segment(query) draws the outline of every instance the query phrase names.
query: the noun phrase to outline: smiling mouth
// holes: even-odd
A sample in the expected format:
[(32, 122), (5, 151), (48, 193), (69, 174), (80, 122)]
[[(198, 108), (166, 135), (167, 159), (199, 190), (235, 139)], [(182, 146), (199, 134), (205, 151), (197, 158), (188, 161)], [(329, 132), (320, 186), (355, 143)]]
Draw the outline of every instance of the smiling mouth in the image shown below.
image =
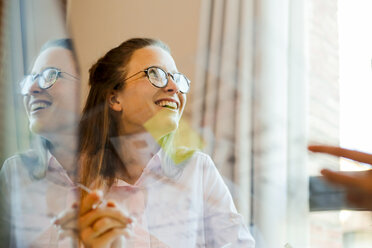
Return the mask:
[(52, 103), (46, 102), (39, 102), (31, 104), (30, 111), (33, 112), (44, 109), (48, 108), (51, 104)]
[(159, 100), (161, 101), (156, 101), (155, 104), (161, 107), (168, 108), (168, 109), (177, 110), (178, 108), (178, 104), (175, 102), (163, 100)]

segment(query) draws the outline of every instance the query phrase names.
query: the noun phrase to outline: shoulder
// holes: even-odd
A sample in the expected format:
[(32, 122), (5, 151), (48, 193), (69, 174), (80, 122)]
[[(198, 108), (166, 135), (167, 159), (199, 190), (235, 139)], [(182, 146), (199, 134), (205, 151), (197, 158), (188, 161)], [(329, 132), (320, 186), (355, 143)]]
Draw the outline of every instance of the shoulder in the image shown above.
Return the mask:
[[(171, 158), (174, 165), (180, 168), (184, 168), (189, 167), (198, 166), (198, 167), (206, 165), (215, 165), (210, 157), (210, 156), (200, 151), (195, 149), (191, 149), (187, 147), (178, 147), (172, 154), (172, 155), (168, 157)], [(162, 153), (161, 156), (167, 157), (166, 154)]]
[(187, 152), (188, 154), (187, 158), (187, 162), (196, 162), (194, 161), (204, 162), (202, 161), (206, 162), (211, 159), (209, 155), (200, 151), (201, 150), (195, 150), (187, 149), (185, 153)]
[(17, 154), (13, 156), (5, 160), (5, 161), (1, 169), (2, 174), (6, 173), (10, 173), (11, 171), (20, 169), (25, 167), (22, 159), (21, 154)]
[(195, 151), (189, 161), (189, 164), (193, 164), (196, 166), (200, 167), (205, 170), (206, 169), (211, 169), (215, 168), (215, 165), (213, 161), (209, 155), (200, 151)]
[(1, 168), (1, 177), (5, 176), (9, 178), (13, 175), (22, 176), (26, 176), (35, 177), (43, 166), (44, 162), (42, 158), (38, 152), (34, 150), (28, 150), (28, 151), (21, 153), (15, 155), (5, 160), (4, 164)]
[(200, 151), (195, 151), (188, 161), (186, 162), (185, 167), (186, 170), (193, 174), (200, 174), (204, 179), (211, 176), (214, 177), (215, 175), (219, 175), (219, 173), (213, 161), (209, 155)]

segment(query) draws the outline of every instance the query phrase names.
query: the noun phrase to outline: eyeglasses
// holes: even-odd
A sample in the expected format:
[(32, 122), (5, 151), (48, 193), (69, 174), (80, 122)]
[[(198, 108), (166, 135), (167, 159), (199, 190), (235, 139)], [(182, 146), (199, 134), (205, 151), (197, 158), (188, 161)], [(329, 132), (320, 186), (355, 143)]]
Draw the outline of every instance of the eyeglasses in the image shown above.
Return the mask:
[(175, 72), (177, 73), (173, 73), (167, 72), (160, 68), (156, 66), (152, 66), (142, 71), (140, 71), (129, 77), (124, 80), (125, 81), (139, 74), (140, 73), (145, 72), (146, 75), (148, 79), (152, 85), (158, 88), (163, 88), (167, 86), (168, 82), (168, 77), (170, 76), (175, 83), (176, 83), (178, 87), (180, 92), (184, 94), (188, 93), (188, 92), (190, 88), (190, 82), (191, 82), (186, 76), (181, 73)]
[(52, 67), (48, 67), (38, 74), (32, 74), (25, 76), (25, 77), (20, 83), (21, 94), (25, 96), (28, 92), (34, 81), (37, 80), (38, 86), (42, 89), (47, 89), (53, 86), (59, 77), (67, 78), (62, 75), (70, 76), (69, 77), (75, 80), (79, 80), (78, 78), (66, 72), (62, 72), (60, 69)]

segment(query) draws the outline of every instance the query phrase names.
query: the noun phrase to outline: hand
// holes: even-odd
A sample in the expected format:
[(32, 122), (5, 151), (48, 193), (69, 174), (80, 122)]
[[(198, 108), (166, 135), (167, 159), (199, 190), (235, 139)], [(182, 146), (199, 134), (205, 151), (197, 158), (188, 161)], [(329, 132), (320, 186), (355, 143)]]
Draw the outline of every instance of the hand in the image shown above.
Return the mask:
[[(85, 247), (92, 248), (110, 247), (121, 243), (117, 241), (122, 237), (128, 237), (131, 235), (130, 226), (132, 219), (128, 218), (124, 213), (114, 202), (110, 201), (104, 206), (99, 205), (102, 201), (102, 193), (98, 191), (94, 191), (86, 196), (82, 203), (81, 202), (79, 217), (76, 224), (76, 214), (74, 217), (69, 210), (60, 218), (56, 220), (56, 223), (63, 229), (65, 234), (78, 233), (79, 236)], [(71, 224), (74, 221), (75, 225)]]
[[(337, 172), (326, 169), (322, 169), (321, 173), (327, 181), (333, 184), (338, 185), (346, 189), (347, 196), (347, 200), (352, 204), (358, 207), (372, 210), (372, 170), (363, 171), (343, 172)], [(358, 162), (367, 163), (372, 165), (372, 154), (365, 153), (357, 151), (345, 149), (339, 147), (331, 146), (313, 145), (315, 146), (309, 146), (308, 149), (313, 152), (325, 153), (339, 157), (343, 157), (351, 159)]]
[(69, 236), (73, 238), (78, 238), (78, 232), (77, 219), (79, 215), (78, 203), (74, 203), (71, 207), (71, 208), (66, 210), (58, 215), (57, 219), (53, 222), (60, 228), (59, 235), (59, 239), (61, 240)]
[(87, 195), (87, 196), (82, 202), (80, 209), (80, 215), (78, 224), (80, 232), (80, 237), (86, 248), (96, 248), (111, 247), (112, 244), (117, 244), (116, 240), (117, 240), (124, 236), (129, 238), (130, 232), (129, 228), (131, 223), (133, 222), (131, 218), (128, 218), (124, 212), (119, 208), (118, 208), (114, 202), (109, 202), (104, 206), (94, 207), (102, 203), (102, 193), (95, 191)]

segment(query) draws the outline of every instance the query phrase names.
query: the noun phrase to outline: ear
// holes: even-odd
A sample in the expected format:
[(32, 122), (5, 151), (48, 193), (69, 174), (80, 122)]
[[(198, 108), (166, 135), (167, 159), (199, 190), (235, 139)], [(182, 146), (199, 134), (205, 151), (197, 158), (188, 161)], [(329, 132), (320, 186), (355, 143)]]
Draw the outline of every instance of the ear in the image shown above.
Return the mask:
[(115, 111), (120, 112), (124, 109), (123, 108), (117, 95), (114, 91), (110, 93), (108, 100), (110, 108)]

